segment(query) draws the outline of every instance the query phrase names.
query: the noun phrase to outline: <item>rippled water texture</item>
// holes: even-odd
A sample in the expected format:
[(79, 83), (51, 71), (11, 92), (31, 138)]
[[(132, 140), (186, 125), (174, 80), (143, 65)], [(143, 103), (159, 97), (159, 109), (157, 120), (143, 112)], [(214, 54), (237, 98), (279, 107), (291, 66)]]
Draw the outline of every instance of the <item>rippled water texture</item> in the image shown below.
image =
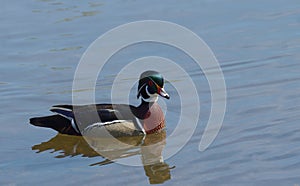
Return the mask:
[[(55, 185), (77, 185), (81, 184), (94, 185), (119, 185), (129, 184), (144, 185), (158, 183), (172, 185), (300, 185), (300, 124), (300, 5), (298, 0), (234, 1), (229, 0), (211, 1), (89, 1), (37, 0), (19, 1), (13, 0), (1, 2), (0, 31), (0, 98), (1, 102), (0, 159), (0, 185)], [(137, 157), (140, 162), (153, 161), (155, 164), (134, 167), (117, 164), (100, 156), (80, 137), (59, 135), (54, 131), (28, 125), (29, 117), (48, 115), (50, 106), (57, 104), (70, 104), (73, 75), (80, 58), (92, 41), (105, 32), (121, 24), (146, 19), (154, 19), (174, 22), (190, 29), (206, 41), (216, 55), (224, 74), (228, 95), (226, 116), (220, 133), (208, 149), (203, 152), (198, 151), (198, 146), (209, 115), (211, 106), (210, 90), (206, 79), (201, 70), (196, 68), (192, 60), (182, 52), (171, 47), (152, 43), (134, 45), (123, 50), (111, 58), (97, 84), (97, 102), (109, 102), (111, 85), (115, 76), (124, 64), (143, 56), (156, 55), (171, 59), (184, 67), (196, 83), (201, 105), (200, 121), (190, 141), (181, 151), (171, 158), (162, 160), (164, 155), (164, 147), (177, 142), (160, 137), (158, 141), (163, 141), (162, 145), (154, 149), (144, 149), (140, 146), (134, 149), (124, 149), (112, 154), (112, 159)], [(167, 137), (175, 129), (180, 107), (178, 96), (170, 84), (183, 80), (178, 77), (165, 86), (170, 90), (171, 99), (167, 103)], [(135, 89), (132, 89), (132, 104), (139, 103), (135, 99)], [(146, 140), (150, 143), (157, 140), (150, 137)], [(139, 144), (139, 139), (127, 142)], [(162, 74), (169, 69), (162, 69)]]

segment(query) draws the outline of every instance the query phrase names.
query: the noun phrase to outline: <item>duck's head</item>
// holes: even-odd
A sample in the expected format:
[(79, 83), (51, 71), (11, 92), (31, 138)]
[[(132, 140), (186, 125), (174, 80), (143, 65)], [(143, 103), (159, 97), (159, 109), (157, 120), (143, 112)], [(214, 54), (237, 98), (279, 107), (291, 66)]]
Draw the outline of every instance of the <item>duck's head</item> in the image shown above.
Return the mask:
[(164, 79), (161, 74), (155, 71), (144, 71), (140, 76), (138, 87), (138, 91), (137, 96), (138, 99), (141, 95), (142, 100), (146, 101), (147, 102), (156, 102), (158, 98), (158, 95), (167, 99), (171, 98), (169, 96), (164, 89)]

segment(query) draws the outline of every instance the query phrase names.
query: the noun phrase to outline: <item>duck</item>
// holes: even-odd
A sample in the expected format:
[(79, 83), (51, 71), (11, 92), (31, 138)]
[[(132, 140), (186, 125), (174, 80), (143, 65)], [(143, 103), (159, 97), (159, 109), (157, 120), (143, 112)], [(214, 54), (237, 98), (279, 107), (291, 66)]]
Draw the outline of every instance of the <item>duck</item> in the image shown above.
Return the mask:
[[(54, 113), (54, 115), (30, 118), (30, 124), (39, 127), (51, 128), (61, 134), (81, 136), (104, 137), (109, 131), (109, 135), (116, 137), (137, 136), (143, 136), (150, 134), (159, 133), (165, 129), (165, 119), (163, 111), (157, 102), (158, 98), (161, 97), (167, 99), (171, 98), (164, 88), (164, 78), (158, 71), (149, 70), (144, 72), (140, 75), (138, 83), (137, 98), (141, 100), (140, 105), (136, 106), (124, 104), (106, 104), (74, 105), (55, 105), (50, 108), (50, 111)], [(97, 117), (96, 118), (94, 113), (96, 113)]]

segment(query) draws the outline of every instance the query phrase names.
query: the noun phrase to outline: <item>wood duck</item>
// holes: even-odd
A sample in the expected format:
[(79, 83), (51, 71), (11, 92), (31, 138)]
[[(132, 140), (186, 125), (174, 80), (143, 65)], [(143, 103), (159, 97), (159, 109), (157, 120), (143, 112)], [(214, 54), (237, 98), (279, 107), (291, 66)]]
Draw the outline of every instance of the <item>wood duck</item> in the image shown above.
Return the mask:
[[(57, 114), (54, 115), (41, 117), (31, 118), (30, 123), (35, 126), (51, 128), (63, 134), (92, 136), (97, 137), (101, 137), (107, 131), (112, 135), (116, 137), (129, 136), (135, 136), (156, 133), (162, 131), (165, 127), (165, 122), (164, 115), (158, 103), (157, 102), (158, 96), (168, 99), (170, 98), (164, 89), (164, 80), (161, 74), (155, 71), (146, 71), (140, 75), (138, 86), (137, 99), (141, 98), (141, 104), (136, 107), (131, 105), (119, 104), (107, 104), (85, 105), (55, 105), (49, 110)], [(97, 118), (93, 117), (91, 110), (96, 110)]]

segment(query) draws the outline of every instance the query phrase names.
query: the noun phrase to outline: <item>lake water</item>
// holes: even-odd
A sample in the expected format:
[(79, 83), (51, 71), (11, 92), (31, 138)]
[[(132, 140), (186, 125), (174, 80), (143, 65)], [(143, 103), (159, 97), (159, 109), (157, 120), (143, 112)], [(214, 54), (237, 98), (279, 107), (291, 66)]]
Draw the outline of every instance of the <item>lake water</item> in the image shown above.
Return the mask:
[[(143, 185), (161, 183), (171, 185), (300, 185), (300, 95), (300, 4), (298, 0), (234, 1), (230, 0), (210, 1), (131, 1), (90, 1), (86, 2), (55, 0), (38, 0), (18, 1), (2, 1), (0, 23), (0, 70), (1, 129), (0, 134), (0, 185), (55, 185), (118, 185), (122, 184)], [(204, 75), (200, 70), (196, 70), (188, 57), (171, 47), (153, 44), (132, 46), (114, 56), (106, 67), (101, 81), (97, 85), (97, 102), (108, 102), (110, 97), (109, 93), (113, 79), (123, 65), (139, 57), (154, 55), (166, 57), (176, 61), (185, 68), (197, 83), (201, 105), (200, 120), (192, 137), (186, 145), (175, 155), (154, 166), (128, 166), (108, 161), (92, 150), (82, 138), (59, 135), (53, 130), (35, 127), (29, 124), (29, 117), (49, 115), (49, 106), (57, 104), (70, 104), (72, 100), (72, 84), (75, 71), (82, 54), (95, 39), (109, 30), (122, 24), (147, 19), (170, 21), (186, 27), (201, 37), (211, 48), (219, 62), (223, 72), (227, 88), (227, 109), (222, 127), (217, 137), (207, 150), (200, 152), (198, 146), (210, 112), (210, 90)], [(179, 105), (173, 97), (167, 103), (167, 137), (175, 129), (180, 111)], [(133, 148), (131, 156), (143, 159), (143, 150)], [(169, 144), (177, 143), (167, 140), (160, 150)], [(169, 84), (170, 95), (174, 94), (174, 88)], [(179, 77), (169, 81), (182, 81)], [(133, 104), (139, 103), (133, 98)]]

